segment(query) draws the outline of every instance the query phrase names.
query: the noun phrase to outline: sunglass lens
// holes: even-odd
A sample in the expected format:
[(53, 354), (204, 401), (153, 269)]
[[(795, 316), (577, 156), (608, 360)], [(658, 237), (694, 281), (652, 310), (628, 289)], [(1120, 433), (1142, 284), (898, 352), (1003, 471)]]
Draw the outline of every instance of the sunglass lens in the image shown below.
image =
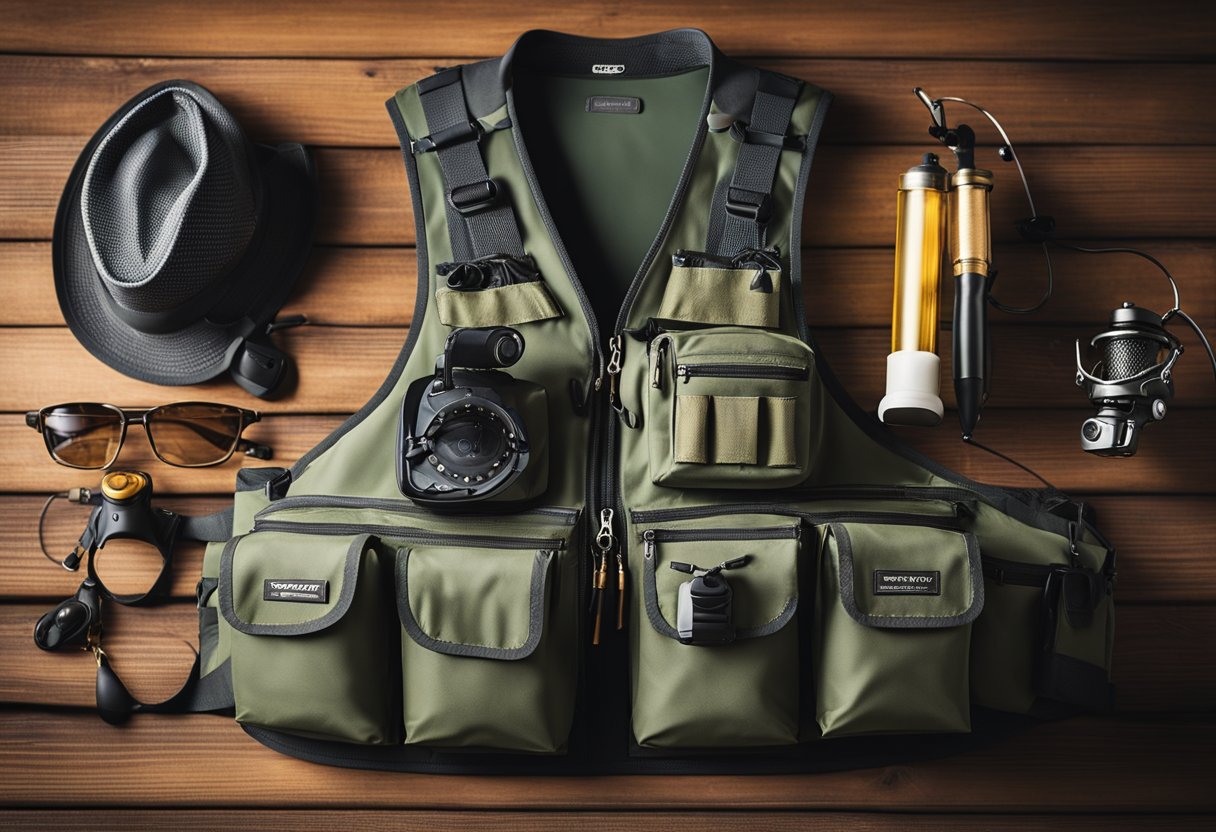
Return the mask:
[(161, 407), (150, 413), (147, 422), (149, 436), (160, 458), (171, 465), (195, 467), (220, 463), (230, 456), (238, 442), (242, 426), (241, 410), (231, 406), (202, 403), (185, 403)]
[(43, 432), (53, 458), (65, 464), (81, 468), (104, 468), (117, 456), (122, 436), (122, 416), (117, 412), (97, 404), (68, 404), (55, 407), (45, 412), (43, 420)]

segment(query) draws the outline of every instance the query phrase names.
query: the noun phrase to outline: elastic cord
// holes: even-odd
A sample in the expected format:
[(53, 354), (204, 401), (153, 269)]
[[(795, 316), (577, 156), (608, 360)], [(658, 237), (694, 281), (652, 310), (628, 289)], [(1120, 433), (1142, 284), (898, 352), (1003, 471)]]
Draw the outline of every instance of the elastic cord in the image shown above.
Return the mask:
[(1054, 485), (1028, 466), (999, 451), (996, 450), (976, 440), (970, 436), (964, 436), (963, 441), (968, 444), (985, 451), (1013, 465), (1034, 477), (1050, 489), (1059, 490)]
[(40, 512), (38, 523), (38, 536), (39, 546), (42, 553), (47, 559), (58, 566), (63, 567), (64, 560), (56, 558), (50, 554), (45, 544), (44, 529), (46, 516), (53, 502), (57, 499), (68, 499), (68, 492), (58, 492), (50, 495), (44, 503)]

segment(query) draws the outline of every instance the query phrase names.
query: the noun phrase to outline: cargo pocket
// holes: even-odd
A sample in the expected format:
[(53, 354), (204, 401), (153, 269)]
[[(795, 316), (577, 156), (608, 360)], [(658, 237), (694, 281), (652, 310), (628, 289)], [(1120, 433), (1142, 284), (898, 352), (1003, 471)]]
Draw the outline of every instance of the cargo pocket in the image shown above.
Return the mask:
[(813, 355), (808, 345), (793, 337), (738, 328), (719, 328), (662, 334), (651, 343), (646, 420), (652, 481), (660, 485), (685, 488), (772, 488), (792, 486), (804, 480), (809, 472), (814, 434), (812, 428)]
[(402, 638), (405, 738), (407, 744), (551, 753), (564, 750), (572, 722), (576, 684), (577, 576), (571, 554), (561, 548), (561, 541), (501, 540), (463, 543), (454, 535), (451, 543), (402, 548), (395, 554), (397, 607), (404, 634)]
[(396, 691), (396, 644), (385, 624), (391, 622), (391, 599), (381, 573), (382, 565), (377, 539), (370, 536), (325, 536), (280, 532), (261, 532), (230, 540), (222, 553), (218, 588), (220, 613), (231, 628), (231, 667), (237, 721), (312, 737), (368, 744), (389, 744), (397, 741)]
[[(798, 556), (801, 525), (783, 518), (736, 517), (714, 519), (723, 528), (644, 529), (640, 581), (632, 651), (632, 723), (635, 740), (640, 746), (671, 749), (779, 746), (797, 743), (799, 722), (798, 607)], [(696, 577), (687, 568), (710, 569), (728, 563), (717, 578), (729, 584), (730, 597), (725, 610), (720, 593), (703, 606), (690, 607), (692, 591), (681, 588)]]
[(836, 524), (828, 525), (821, 551), (814, 632), (816, 717), (823, 736), (881, 733), (963, 732), (970, 731), (968, 668), (971, 625), (984, 606), (984, 590), (978, 546), (973, 535), (921, 526)]
[(989, 614), (977, 623), (973, 647), (972, 695), (977, 704), (1000, 710), (1051, 716), (1078, 709), (1108, 711), (1114, 706), (1114, 687), (1110, 680), (1110, 663), (1114, 624), (1111, 557), (1094, 547), (1080, 544), (1075, 565), (1032, 563), (992, 557), (983, 558)]
[(656, 319), (660, 321), (685, 322), (707, 325), (744, 326), (775, 329), (779, 327), (783, 282), (781, 266), (775, 251), (748, 249), (733, 258), (712, 256), (705, 253), (680, 250), (673, 255), (673, 265)]

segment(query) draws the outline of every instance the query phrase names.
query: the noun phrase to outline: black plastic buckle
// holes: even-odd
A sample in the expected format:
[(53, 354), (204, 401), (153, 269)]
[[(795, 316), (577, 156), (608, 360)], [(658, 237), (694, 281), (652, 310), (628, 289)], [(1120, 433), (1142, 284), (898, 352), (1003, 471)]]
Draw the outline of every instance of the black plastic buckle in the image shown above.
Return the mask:
[(752, 128), (745, 122), (736, 119), (728, 128), (730, 137), (738, 143), (768, 146), (784, 150), (794, 150), (801, 151), (805, 149), (805, 141), (800, 137), (768, 132)]
[(449, 191), (447, 195), (448, 203), (463, 216), (470, 216), (493, 206), (497, 200), (498, 194), (498, 187), (492, 179), (488, 179), (460, 186)]
[(457, 124), (410, 142), (411, 153), (415, 155), (422, 153), (438, 150), (468, 141), (479, 141), (483, 132), (479, 123), (472, 121)]
[(772, 217), (773, 211), (773, 200), (770, 194), (732, 187), (728, 189), (726, 201), (726, 209), (729, 214), (736, 217), (750, 220), (760, 225), (766, 225)]

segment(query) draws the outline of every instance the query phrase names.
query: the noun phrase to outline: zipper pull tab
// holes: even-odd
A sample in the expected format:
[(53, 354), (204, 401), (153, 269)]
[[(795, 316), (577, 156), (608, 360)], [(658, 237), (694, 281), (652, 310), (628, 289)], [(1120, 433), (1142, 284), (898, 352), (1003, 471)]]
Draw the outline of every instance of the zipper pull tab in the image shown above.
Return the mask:
[(653, 341), (654, 361), (651, 377), (651, 384), (654, 389), (662, 389), (662, 378), (664, 367), (664, 359), (668, 340), (668, 336), (662, 335)]
[(607, 577), (608, 563), (616, 544), (612, 526), (615, 511), (610, 508), (603, 508), (600, 514), (600, 525), (593, 541), (594, 546), (592, 554), (596, 567), (593, 584), (595, 608), (592, 642), (593, 645), (599, 645), (603, 615), (603, 598), (607, 585)]
[(616, 556), (618, 580), (617, 627), (618, 631), (624, 629), (625, 602), (626, 582), (626, 570), (623, 553), (618, 551)]
[(676, 377), (685, 383), (688, 383), (692, 374), (688, 365), (679, 365), (676, 369)]
[(610, 357), (606, 370), (609, 392), (609, 404), (628, 428), (635, 428), (639, 426), (639, 422), (636, 416), (625, 407), (620, 397), (620, 389), (619, 382), (622, 369), (623, 347), (623, 335), (617, 334), (609, 340)]

